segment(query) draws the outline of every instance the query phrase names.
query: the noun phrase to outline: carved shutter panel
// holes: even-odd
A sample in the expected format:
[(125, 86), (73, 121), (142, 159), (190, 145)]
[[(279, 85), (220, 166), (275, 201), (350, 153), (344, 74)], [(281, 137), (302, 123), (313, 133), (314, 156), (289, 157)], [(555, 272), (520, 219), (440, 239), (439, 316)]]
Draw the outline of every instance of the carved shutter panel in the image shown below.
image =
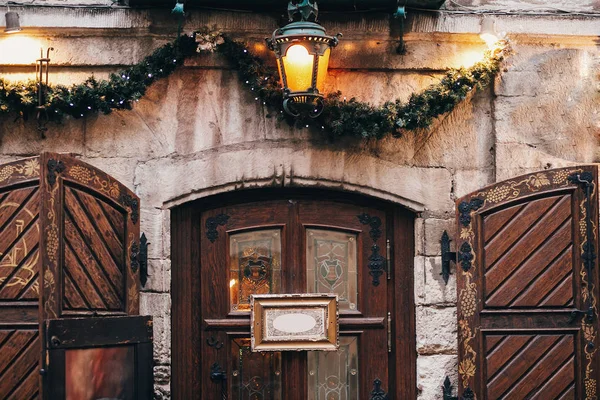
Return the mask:
[(596, 252), (598, 247), (598, 182), (596, 166), (583, 166), (541, 172), (511, 179), (470, 194), (457, 201), (457, 256), (459, 379), (459, 394), (465, 398), (488, 399), (596, 399), (598, 370), (598, 278)]
[(40, 284), (39, 275), (40, 203), (39, 182), (40, 166), (38, 158), (30, 158), (6, 164), (0, 166), (0, 399), (8, 399), (39, 398), (39, 379), (38, 368), (41, 346), (39, 338), (38, 297)]
[(42, 156), (42, 200), (45, 211), (41, 218), (42, 225), (43, 271), (44, 282), (43, 309), (45, 319), (68, 316), (99, 315), (136, 315), (139, 310), (139, 267), (137, 258), (139, 250), (139, 200), (130, 190), (102, 171), (65, 155), (47, 153)]
[[(139, 201), (133, 193), (106, 174), (69, 156), (46, 153), (40, 156), (0, 165), (0, 399), (50, 398), (46, 391), (41, 394), (39, 372), (45, 373), (51, 367), (43, 338), (45, 320), (81, 316), (121, 316), (137, 314), (139, 309), (139, 284), (137, 255), (139, 247)], [(92, 318), (83, 319), (80, 326), (93, 323)], [(125, 333), (118, 337), (127, 340)]]

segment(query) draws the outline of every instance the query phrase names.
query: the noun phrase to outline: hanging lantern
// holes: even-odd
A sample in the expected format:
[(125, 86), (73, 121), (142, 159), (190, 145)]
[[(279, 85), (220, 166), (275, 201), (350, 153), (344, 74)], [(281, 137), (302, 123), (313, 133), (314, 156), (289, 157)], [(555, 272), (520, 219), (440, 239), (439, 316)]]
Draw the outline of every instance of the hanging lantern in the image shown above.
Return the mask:
[(318, 14), (318, 7), (315, 1), (303, 0), (297, 4), (290, 0), (288, 7), (289, 20), (293, 21), (299, 17), (299, 21), (292, 22), (274, 32), (272, 38), (267, 39), (268, 46), (276, 55), (278, 68), (284, 92), (283, 108), (289, 114), (293, 116), (307, 115), (314, 118), (320, 115), (323, 110), (323, 93), (331, 48), (337, 46), (339, 34), (332, 36), (327, 36), (325, 28), (315, 22)]

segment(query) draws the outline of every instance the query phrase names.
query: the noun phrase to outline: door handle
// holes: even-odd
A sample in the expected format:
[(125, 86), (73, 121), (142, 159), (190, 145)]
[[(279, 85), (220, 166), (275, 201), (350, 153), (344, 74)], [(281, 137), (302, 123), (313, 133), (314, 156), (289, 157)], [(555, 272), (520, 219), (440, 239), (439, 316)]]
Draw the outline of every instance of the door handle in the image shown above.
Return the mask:
[(210, 378), (212, 382), (216, 383), (221, 382), (221, 396), (222, 400), (227, 400), (228, 397), (227, 392), (227, 375), (224, 369), (216, 362), (211, 366)]

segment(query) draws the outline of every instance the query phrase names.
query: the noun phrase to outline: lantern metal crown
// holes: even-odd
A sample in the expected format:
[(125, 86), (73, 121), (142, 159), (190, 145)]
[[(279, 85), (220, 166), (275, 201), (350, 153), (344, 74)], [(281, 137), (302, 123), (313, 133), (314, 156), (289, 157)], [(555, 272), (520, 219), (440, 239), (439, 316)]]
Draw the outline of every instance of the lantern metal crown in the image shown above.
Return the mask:
[(268, 47), (276, 54), (277, 64), (284, 92), (283, 108), (290, 115), (294, 116), (307, 115), (314, 118), (320, 115), (324, 108), (323, 93), (331, 48), (337, 46), (340, 35), (328, 36), (324, 27), (315, 22), (318, 16), (318, 7), (316, 1), (306, 0), (296, 2), (290, 1), (288, 5), (288, 16), (291, 23), (274, 31), (271, 38), (266, 39)]

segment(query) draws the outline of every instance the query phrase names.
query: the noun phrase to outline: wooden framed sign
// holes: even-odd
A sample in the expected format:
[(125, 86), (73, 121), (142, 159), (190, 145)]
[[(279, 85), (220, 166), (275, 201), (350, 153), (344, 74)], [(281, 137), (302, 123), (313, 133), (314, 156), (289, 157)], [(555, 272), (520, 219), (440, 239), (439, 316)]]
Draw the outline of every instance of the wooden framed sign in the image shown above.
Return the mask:
[(334, 294), (271, 294), (269, 295), (251, 295), (251, 349), (256, 352), (267, 351), (294, 351), (313, 350), (334, 351), (339, 348), (338, 296)]

